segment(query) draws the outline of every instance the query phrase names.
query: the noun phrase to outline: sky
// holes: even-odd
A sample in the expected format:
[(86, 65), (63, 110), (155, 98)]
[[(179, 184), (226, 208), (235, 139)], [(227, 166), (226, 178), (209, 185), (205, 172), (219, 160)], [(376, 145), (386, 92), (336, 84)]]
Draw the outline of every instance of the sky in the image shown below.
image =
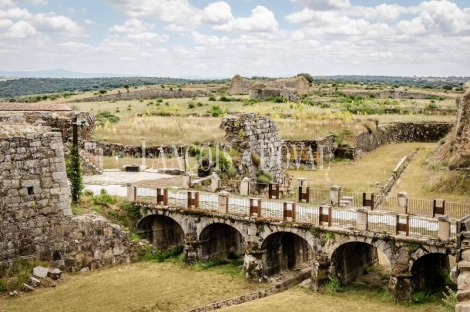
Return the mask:
[(470, 76), (470, 1), (466, 0), (389, 0), (226, 0), (222, 1), (204, 0), (0, 0), (0, 71), (29, 71), (62, 69), (79, 72), (168, 77), (231, 77), (236, 74), (247, 76), (285, 76), (305, 72), (315, 75), (448, 76)]

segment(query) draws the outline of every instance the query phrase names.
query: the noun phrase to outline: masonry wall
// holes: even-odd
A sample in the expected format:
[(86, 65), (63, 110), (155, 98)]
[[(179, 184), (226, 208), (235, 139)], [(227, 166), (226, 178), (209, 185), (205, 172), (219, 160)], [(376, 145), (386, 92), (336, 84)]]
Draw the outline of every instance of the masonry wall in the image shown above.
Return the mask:
[(70, 270), (76, 270), (84, 267), (93, 268), (126, 262), (133, 258), (127, 232), (122, 231), (120, 227), (99, 216), (72, 216), (70, 190), (66, 174), (62, 137), (60, 133), (50, 132), (50, 128), (29, 126), (25, 124), (17, 125), (0, 124), (0, 264), (22, 258), (52, 261), (54, 266)]
[(76, 102), (90, 102), (113, 101), (136, 100), (144, 99), (146, 100), (162, 98), (168, 99), (171, 98), (184, 98), (203, 97), (208, 95), (208, 92), (200, 90), (196, 91), (187, 91), (189, 90), (176, 91), (153, 89), (144, 90), (131, 92), (128, 93), (126, 92), (116, 94), (99, 96), (76, 100)]

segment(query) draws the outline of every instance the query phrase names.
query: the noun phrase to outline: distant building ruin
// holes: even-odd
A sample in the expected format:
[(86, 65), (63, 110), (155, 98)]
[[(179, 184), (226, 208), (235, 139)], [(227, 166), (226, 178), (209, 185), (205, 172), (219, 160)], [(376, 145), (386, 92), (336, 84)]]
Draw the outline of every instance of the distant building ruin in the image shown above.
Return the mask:
[(251, 87), (249, 92), (250, 98), (262, 100), (269, 97), (281, 97), (289, 101), (298, 102), (298, 95), (303, 94), (307, 94), (309, 91), (310, 83), (302, 76), (299, 76), (291, 78), (281, 79), (264, 83), (256, 83)]
[(251, 87), (251, 83), (249, 80), (244, 78), (239, 75), (235, 75), (232, 80), (230, 88), (229, 95), (248, 95)]

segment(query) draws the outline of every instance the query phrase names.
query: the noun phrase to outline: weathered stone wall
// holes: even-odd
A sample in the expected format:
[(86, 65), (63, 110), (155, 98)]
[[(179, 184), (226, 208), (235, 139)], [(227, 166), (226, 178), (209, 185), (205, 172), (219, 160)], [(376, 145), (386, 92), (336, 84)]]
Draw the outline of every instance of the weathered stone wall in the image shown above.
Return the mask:
[(115, 94), (98, 96), (76, 100), (76, 102), (90, 102), (113, 101), (117, 101), (138, 100), (142, 99), (146, 100), (162, 98), (168, 99), (171, 98), (186, 98), (201, 97), (208, 96), (208, 92), (200, 90), (194, 91), (183, 90), (181, 91), (174, 91), (159, 89), (150, 89), (144, 90), (131, 92), (127, 93), (127, 92)]
[(305, 94), (309, 92), (310, 84), (306, 78), (302, 76), (296, 76), (296, 77), (280, 79), (273, 81), (268, 82), (267, 85), (268, 88), (281, 89), (294, 89), (299, 94)]
[(244, 78), (239, 75), (235, 75), (232, 80), (231, 83), (229, 94), (232, 95), (245, 95), (249, 94), (249, 91), (251, 87), (251, 85), (250, 81)]
[(252, 114), (242, 114), (235, 116), (229, 116), (223, 119), (221, 123), (220, 128), (226, 131), (226, 140), (231, 143), (239, 152), (243, 157), (242, 168), (237, 168), (242, 175), (249, 175), (252, 181), (256, 181), (256, 177), (260, 170), (265, 169), (271, 172), (275, 182), (281, 179), (283, 172), (281, 164), (282, 158), (281, 147), (283, 143), (279, 136), (277, 127), (269, 117)]
[[(432, 94), (426, 93), (411, 92), (394, 90), (378, 91), (370, 90), (372, 91), (343, 91), (347, 96), (352, 95), (352, 96), (368, 98), (372, 95), (376, 98), (381, 99), (391, 98), (394, 99), (429, 99), (437, 97), (441, 97), (448, 98), (447, 96), (443, 96), (441, 95), (437, 96)], [(322, 94), (331, 95), (336, 93), (338, 91), (327, 90), (323, 91), (315, 91), (314, 93), (318, 94)]]
[(130, 261), (130, 246), (128, 240), (128, 233), (101, 217), (97, 216), (86, 216), (72, 217), (70, 189), (67, 178), (64, 160), (64, 147), (60, 133), (50, 131), (49, 127), (34, 127), (26, 124), (14, 125), (0, 123), (0, 263), (13, 261), (19, 258), (36, 259), (52, 261), (55, 266), (74, 270), (86, 267), (93, 268)]
[(299, 100), (297, 95), (297, 91), (293, 89), (284, 89), (262, 88), (254, 87), (249, 90), (249, 92), (250, 98), (263, 100), (269, 97), (280, 97), (284, 98), (289, 101), (296, 102)]
[(448, 134), (452, 127), (452, 123), (393, 123), (391, 124), (380, 125), (379, 127), (371, 127), (366, 131), (357, 134), (350, 144), (350, 147), (338, 149), (336, 155), (346, 157), (346, 158), (357, 159), (365, 154), (370, 152), (385, 144), (409, 142), (437, 142)]
[(470, 170), (470, 91), (462, 98), (459, 104), (458, 110), (458, 114), (457, 123), (455, 130), (455, 139), (454, 145), (452, 150), (451, 169), (456, 170)]

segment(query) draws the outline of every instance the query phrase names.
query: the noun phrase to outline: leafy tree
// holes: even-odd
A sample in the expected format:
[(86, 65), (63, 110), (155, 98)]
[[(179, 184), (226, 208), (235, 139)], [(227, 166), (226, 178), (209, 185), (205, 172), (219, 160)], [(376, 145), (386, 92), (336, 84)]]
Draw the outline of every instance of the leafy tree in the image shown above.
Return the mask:
[(84, 188), (82, 171), (81, 166), (80, 157), (78, 147), (75, 146), (70, 149), (70, 153), (66, 160), (66, 170), (67, 176), (70, 182), (71, 191), (72, 197), (72, 201), (77, 204)]
[(312, 76), (310, 74), (306, 73), (300, 73), (296, 76), (301, 76), (305, 78), (309, 83), (312, 83), (314, 80)]
[(127, 91), (128, 94), (129, 92), (129, 84), (125, 84), (124, 87)]

